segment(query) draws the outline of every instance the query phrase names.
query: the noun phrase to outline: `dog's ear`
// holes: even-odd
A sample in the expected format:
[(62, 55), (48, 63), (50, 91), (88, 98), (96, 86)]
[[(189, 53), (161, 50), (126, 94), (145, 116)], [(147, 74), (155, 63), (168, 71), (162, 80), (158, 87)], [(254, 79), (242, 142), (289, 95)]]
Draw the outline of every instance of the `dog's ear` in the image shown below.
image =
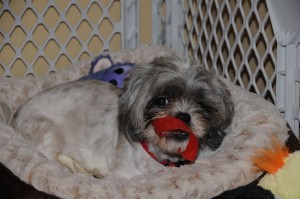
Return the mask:
[(221, 144), (223, 139), (226, 134), (225, 132), (226, 128), (230, 125), (234, 114), (234, 105), (232, 99), (231, 94), (227, 87), (222, 80), (218, 79), (220, 78), (214, 77), (217, 78), (213, 81), (214, 87), (214, 92), (213, 96), (217, 100), (213, 103), (212, 104), (211, 119), (209, 123), (209, 127), (206, 133), (205, 137), (205, 141), (208, 146), (213, 149), (214, 149), (218, 148)]
[(125, 79), (123, 88), (119, 98), (119, 108), (118, 123), (119, 131), (123, 133), (127, 137), (129, 141), (143, 141), (144, 121), (144, 112), (147, 101), (149, 97), (149, 84), (145, 84), (144, 81), (147, 81), (147, 78), (149, 78), (149, 72), (153, 68), (146, 64), (140, 64), (142, 65), (137, 65), (129, 72), (129, 76)]
[(210, 148), (214, 149), (218, 148), (221, 144), (223, 139), (226, 134), (225, 131), (231, 123), (234, 113), (234, 106), (230, 91), (222, 79), (220, 78), (212, 71), (207, 70), (204, 66), (197, 62), (192, 62), (192, 69), (194, 69), (195, 79), (200, 90), (197, 94), (197, 99), (201, 99), (199, 101), (202, 111), (202, 115), (206, 122), (207, 126), (204, 139), (203, 140)]
[(133, 111), (128, 107), (120, 105), (120, 111), (118, 117), (118, 127), (120, 132), (123, 133), (130, 143), (131, 142), (139, 142), (143, 141), (143, 136), (142, 138), (143, 133), (139, 123), (135, 120), (133, 119), (137, 117), (129, 113)]

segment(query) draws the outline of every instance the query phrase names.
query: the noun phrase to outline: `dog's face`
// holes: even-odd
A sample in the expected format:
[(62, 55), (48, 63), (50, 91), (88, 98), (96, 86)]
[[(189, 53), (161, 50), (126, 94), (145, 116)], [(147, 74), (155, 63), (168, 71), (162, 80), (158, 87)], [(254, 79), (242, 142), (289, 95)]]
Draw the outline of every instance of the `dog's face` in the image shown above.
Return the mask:
[(129, 76), (126, 81), (125, 86), (121, 94), (119, 103), (120, 109), (119, 118), (119, 129), (128, 137), (130, 141), (146, 141), (154, 147), (170, 154), (176, 154), (179, 147), (184, 150), (189, 140), (189, 135), (185, 132), (174, 132), (168, 136), (161, 138), (155, 133), (152, 123), (154, 119), (167, 116), (177, 117), (186, 123), (192, 130), (195, 136), (199, 138), (200, 147), (205, 144), (213, 149), (219, 147), (225, 135), (224, 131), (230, 123), (232, 119), (234, 110), (230, 94), (223, 82), (218, 79), (215, 75), (196, 63), (192, 64), (185, 62), (178, 57), (163, 57), (157, 58), (148, 64), (138, 65), (132, 69)]

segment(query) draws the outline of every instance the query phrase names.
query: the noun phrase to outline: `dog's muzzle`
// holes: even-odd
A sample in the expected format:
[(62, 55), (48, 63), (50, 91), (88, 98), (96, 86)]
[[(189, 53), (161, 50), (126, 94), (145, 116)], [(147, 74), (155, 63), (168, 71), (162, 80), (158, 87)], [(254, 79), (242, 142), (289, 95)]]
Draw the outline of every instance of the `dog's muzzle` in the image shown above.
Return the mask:
[(186, 149), (182, 151), (182, 149), (178, 147), (178, 154), (179, 154), (186, 160), (193, 161), (196, 159), (198, 152), (198, 140), (196, 136), (193, 133), (190, 127), (182, 120), (178, 118), (174, 117), (163, 117), (161, 118), (157, 118), (157, 119), (153, 121), (153, 126), (156, 133), (160, 138), (171, 136), (173, 136), (168, 138), (181, 139), (187, 139), (184, 137), (188, 136), (189, 140)]

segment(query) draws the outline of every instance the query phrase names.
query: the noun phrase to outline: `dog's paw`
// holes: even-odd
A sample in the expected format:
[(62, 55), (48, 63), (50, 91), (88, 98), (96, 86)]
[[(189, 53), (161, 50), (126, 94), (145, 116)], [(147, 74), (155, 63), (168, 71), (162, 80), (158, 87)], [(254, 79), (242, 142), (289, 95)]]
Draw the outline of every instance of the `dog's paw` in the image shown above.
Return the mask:
[(68, 168), (74, 173), (80, 173), (96, 177), (97, 178), (101, 178), (104, 176), (98, 172), (93, 170), (94, 171), (89, 171), (89, 170), (84, 168), (80, 163), (73, 158), (69, 156), (65, 155), (61, 153), (59, 155), (58, 153), (57, 159), (60, 163)]

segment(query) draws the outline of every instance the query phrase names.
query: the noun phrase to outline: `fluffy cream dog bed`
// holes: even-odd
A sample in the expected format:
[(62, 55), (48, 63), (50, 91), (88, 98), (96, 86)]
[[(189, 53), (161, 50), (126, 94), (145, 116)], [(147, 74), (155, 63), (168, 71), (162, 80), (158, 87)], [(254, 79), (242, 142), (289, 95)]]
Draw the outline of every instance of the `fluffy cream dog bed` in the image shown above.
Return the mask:
[[(56, 162), (51, 162), (40, 154), (31, 141), (27, 140), (5, 123), (5, 111), (0, 112), (0, 121), (2, 113), (3, 118), (0, 122), (0, 162), (8, 168), (22, 180), (39, 190), (63, 198), (204, 198), (210, 198), (221, 193), (226, 190), (247, 184), (257, 178), (261, 173), (252, 164), (250, 158), (258, 148), (270, 147), (273, 135), (284, 142), (288, 138), (286, 123), (274, 106), (265, 100), (234, 85), (226, 80), (224, 80), (230, 89), (235, 103), (235, 114), (229, 133), (225, 138), (220, 148), (213, 153), (198, 159), (195, 164), (176, 168), (167, 168), (163, 171), (149, 175), (137, 176), (131, 179), (97, 179), (80, 174), (74, 174)], [(87, 74), (90, 63), (86, 61), (56, 74), (51, 74), (43, 79), (30, 77), (21, 80), (5, 79), (0, 79), (0, 100), (10, 106), (14, 110), (27, 99), (44, 89), (63, 82), (77, 79)], [(114, 62), (148, 62), (155, 56), (163, 56), (174, 52), (163, 47), (157, 46), (145, 46), (137, 49), (122, 51), (110, 54)]]

